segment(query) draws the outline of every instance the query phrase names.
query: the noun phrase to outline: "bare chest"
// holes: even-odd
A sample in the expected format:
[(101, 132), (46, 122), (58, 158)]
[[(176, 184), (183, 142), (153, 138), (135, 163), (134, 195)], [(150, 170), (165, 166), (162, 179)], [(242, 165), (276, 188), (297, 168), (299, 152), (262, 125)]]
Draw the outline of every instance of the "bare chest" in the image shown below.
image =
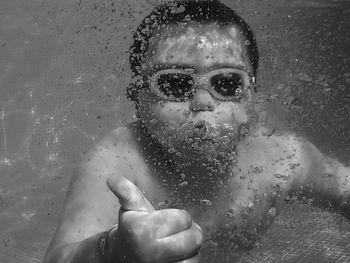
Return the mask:
[[(217, 172), (206, 173), (199, 169), (179, 172), (175, 169), (170, 169), (160, 157), (153, 158), (154, 162), (148, 162), (142, 176), (138, 178), (137, 185), (156, 209), (176, 208), (186, 210), (199, 225), (204, 229), (208, 236), (212, 237), (220, 233), (230, 235), (230, 231), (235, 227), (236, 219), (232, 212), (235, 208), (242, 209), (248, 208), (253, 218), (259, 218), (267, 214), (276, 203), (281, 203), (291, 188), (295, 177), (301, 172), (300, 159), (297, 139), (273, 138), (267, 139), (259, 137), (242, 144), (237, 161), (234, 166), (228, 168), (224, 174)], [(271, 211), (277, 211), (272, 214), (278, 214), (278, 209)]]
[[(258, 213), (264, 213), (269, 208), (259, 209), (259, 205), (254, 205), (258, 197), (283, 198), (284, 194), (290, 189), (298, 164), (292, 157), (276, 156), (276, 158), (271, 158), (267, 164), (266, 156), (261, 155), (261, 158), (255, 158), (249, 162), (243, 162), (229, 170), (227, 175), (222, 176), (199, 174), (194, 178), (183, 173), (179, 175), (172, 172), (165, 172), (161, 175), (157, 173), (150, 171), (151, 174), (139, 182), (139, 186), (156, 209), (161, 209), (172, 208), (183, 209), (190, 213), (194, 221), (209, 232), (216, 232), (227, 228), (230, 223), (230, 219), (232, 215), (232, 208), (237, 206), (237, 199), (248, 207), (257, 209)], [(201, 176), (208, 176), (208, 178), (198, 178)]]

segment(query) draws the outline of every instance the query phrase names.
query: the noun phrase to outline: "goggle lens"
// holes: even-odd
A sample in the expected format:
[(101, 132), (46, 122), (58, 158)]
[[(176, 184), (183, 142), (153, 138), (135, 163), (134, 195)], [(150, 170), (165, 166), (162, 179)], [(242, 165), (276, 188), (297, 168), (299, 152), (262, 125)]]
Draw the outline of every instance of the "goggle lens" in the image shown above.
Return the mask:
[[(241, 94), (249, 85), (249, 79), (246, 72), (238, 70), (229, 70), (218, 70), (217, 72), (205, 74), (204, 78), (209, 85), (204, 85), (206, 89), (210, 92), (217, 98), (223, 100), (228, 100), (237, 99)], [(182, 100), (188, 99), (195, 92), (194, 85), (198, 78), (193, 74), (168, 70), (170, 71), (157, 73), (153, 78), (153, 89), (160, 95), (167, 99)]]
[(166, 73), (168, 74), (163, 74), (159, 76), (157, 82), (159, 90), (163, 94), (168, 97), (173, 97), (178, 99), (184, 97), (188, 96), (192, 89), (194, 83), (191, 75), (186, 74), (172, 73)]
[(221, 73), (223, 74), (219, 74), (212, 76), (211, 81), (211, 85), (217, 93), (224, 97), (229, 97), (236, 96), (243, 90), (244, 86), (244, 81), (241, 75), (236, 73)]

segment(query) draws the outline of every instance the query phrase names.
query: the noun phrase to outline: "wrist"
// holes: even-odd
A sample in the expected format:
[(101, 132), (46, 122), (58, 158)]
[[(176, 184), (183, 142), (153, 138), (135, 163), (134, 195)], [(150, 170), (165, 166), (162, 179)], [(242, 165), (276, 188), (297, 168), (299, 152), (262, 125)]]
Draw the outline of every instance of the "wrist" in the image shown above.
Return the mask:
[(118, 263), (113, 256), (113, 251), (111, 239), (112, 232), (116, 231), (118, 227), (118, 225), (116, 225), (109, 229), (109, 230), (102, 233), (99, 239), (98, 246), (99, 262), (104, 263)]

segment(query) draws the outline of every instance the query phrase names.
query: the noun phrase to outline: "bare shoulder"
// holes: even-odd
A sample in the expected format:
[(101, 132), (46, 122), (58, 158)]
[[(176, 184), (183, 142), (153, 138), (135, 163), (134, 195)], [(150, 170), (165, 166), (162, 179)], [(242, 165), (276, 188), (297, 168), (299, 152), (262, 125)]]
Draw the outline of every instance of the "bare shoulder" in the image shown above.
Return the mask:
[(135, 139), (132, 130), (129, 126), (123, 126), (112, 131), (105, 135), (94, 147), (89, 153), (88, 158), (91, 158), (96, 157), (102, 154), (107, 152), (114, 153), (125, 150), (128, 148), (130, 149), (134, 148), (135, 150), (136, 146)]
[[(313, 184), (318, 186), (323, 192), (327, 192), (325, 185), (327, 181), (328, 188), (333, 189), (337, 188), (338, 182), (342, 182), (346, 179), (346, 174), (349, 170), (342, 164), (338, 161), (329, 157), (323, 153), (312, 143), (307, 139), (301, 136), (296, 135), (292, 133), (278, 134), (274, 134), (266, 137), (262, 133), (247, 140), (244, 158), (252, 160), (253, 165), (263, 167), (270, 173), (282, 174), (292, 178), (291, 182), (294, 189), (304, 185)], [(334, 188), (329, 186), (334, 184)]]
[(281, 160), (300, 160), (304, 159), (307, 153), (311, 151), (312, 145), (306, 140), (302, 137), (296, 135), (292, 133), (276, 134), (266, 134), (264, 130), (258, 130), (254, 135), (248, 138), (241, 146), (241, 151), (246, 155), (254, 156), (256, 160), (257, 159), (263, 159), (267, 161), (265, 162), (270, 162), (276, 159)]
[(342, 163), (335, 159), (328, 156), (319, 150), (314, 144), (304, 137), (291, 134), (284, 134), (282, 135), (275, 135), (265, 138), (259, 136), (253, 139), (254, 143), (259, 149), (256, 154), (262, 155), (263, 161), (270, 169), (267, 171), (281, 171), (281, 174), (287, 174), (291, 179), (291, 189), (298, 191), (301, 189), (310, 190), (309, 195), (317, 193), (316, 197), (326, 200), (341, 200), (344, 196), (348, 198), (350, 192), (349, 181), (350, 169)]
[[(248, 171), (252, 167), (259, 167), (265, 171), (267, 175), (269, 174), (286, 175), (287, 177), (294, 178), (294, 182), (300, 181), (304, 181), (306, 176), (310, 175), (310, 171), (319, 172), (323, 169), (325, 160), (324, 155), (311, 143), (303, 137), (292, 133), (280, 133), (266, 135), (263, 130), (257, 132), (255, 135), (247, 139), (245, 143), (241, 145), (241, 158), (243, 165)], [(244, 160), (249, 160), (248, 162)]]
[(108, 173), (113, 174), (117, 171), (124, 176), (127, 176), (131, 181), (133, 173), (129, 172), (136, 163), (141, 162), (139, 147), (131, 124), (128, 126), (121, 127), (110, 132), (96, 144), (84, 158), (79, 169), (94, 169), (99, 174), (103, 173), (104, 174)]

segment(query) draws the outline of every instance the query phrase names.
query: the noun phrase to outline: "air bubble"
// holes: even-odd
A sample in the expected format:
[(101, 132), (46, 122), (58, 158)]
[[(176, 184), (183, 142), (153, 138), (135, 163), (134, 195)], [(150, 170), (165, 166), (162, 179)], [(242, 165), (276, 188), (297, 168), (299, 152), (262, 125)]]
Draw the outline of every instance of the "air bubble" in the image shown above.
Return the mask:
[(334, 175), (328, 172), (326, 172), (323, 174), (323, 178), (330, 178), (334, 176)]
[(233, 218), (235, 213), (234, 209), (232, 208), (226, 211), (226, 216), (230, 218)]
[(272, 209), (271, 207), (267, 213), (267, 215), (271, 217), (275, 217), (277, 213), (276, 208), (272, 207)]
[(152, 124), (153, 125), (158, 123), (159, 122), (155, 119), (151, 119), (153, 120), (150, 120), (150, 124)]
[(182, 180), (185, 180), (186, 176), (184, 173), (181, 173), (180, 175)]
[(279, 174), (274, 174), (274, 177), (278, 179), (281, 179), (287, 182), (290, 180), (290, 176), (289, 175)]
[(201, 205), (211, 206), (212, 204), (213, 203), (209, 200), (205, 199), (201, 199), (200, 202)]
[(180, 183), (179, 184), (180, 187), (184, 187), (188, 185), (188, 182), (186, 181), (184, 181)]
[(173, 148), (171, 148), (167, 151), (172, 154), (175, 153), (176, 150)]
[(188, 21), (187, 22), (191, 21), (191, 16), (190, 15), (186, 15), (184, 19), (184, 21)]

